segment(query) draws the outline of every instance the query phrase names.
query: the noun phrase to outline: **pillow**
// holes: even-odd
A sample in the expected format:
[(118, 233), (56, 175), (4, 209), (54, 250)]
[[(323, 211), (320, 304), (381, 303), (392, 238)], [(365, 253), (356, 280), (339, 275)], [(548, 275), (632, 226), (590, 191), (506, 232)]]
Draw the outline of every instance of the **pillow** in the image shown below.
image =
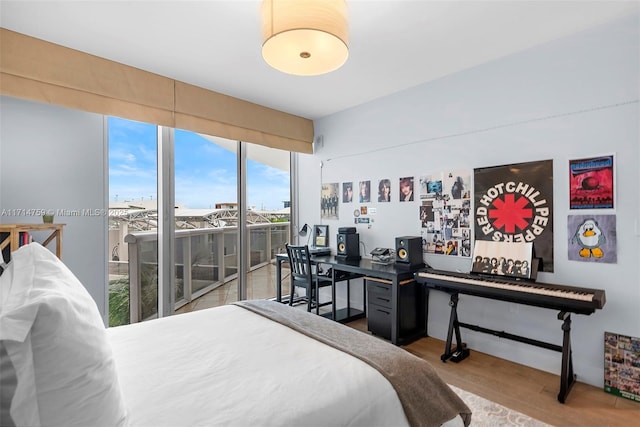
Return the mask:
[[(10, 407), (17, 385), (17, 379), (15, 370), (4, 345), (4, 341), (0, 340), (0, 426), (5, 427), (14, 427), (15, 425), (10, 415)], [(3, 297), (9, 293), (1, 291), (4, 289), (8, 290), (12, 279), (12, 264), (9, 264), (0, 275), (0, 309), (4, 306)]]
[(36, 242), (22, 247), (12, 254), (12, 278), (8, 286), (0, 288), (0, 339), (15, 370), (17, 384), (10, 408), (11, 420), (17, 425), (40, 426), (121, 426), (126, 424), (126, 411), (115, 369), (115, 364), (102, 319), (95, 303), (84, 287), (67, 267), (51, 252)]

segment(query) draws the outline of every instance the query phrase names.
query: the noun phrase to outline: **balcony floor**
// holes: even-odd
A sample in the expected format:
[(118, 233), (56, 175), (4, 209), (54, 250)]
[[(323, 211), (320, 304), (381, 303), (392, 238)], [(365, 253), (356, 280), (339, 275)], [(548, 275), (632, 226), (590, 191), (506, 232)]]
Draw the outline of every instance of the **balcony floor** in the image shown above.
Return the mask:
[[(247, 299), (268, 299), (275, 298), (276, 294), (276, 267), (274, 263), (270, 263), (252, 271), (247, 275)], [(199, 297), (176, 310), (176, 313), (183, 313), (228, 304), (238, 300), (237, 284), (237, 280), (235, 279)], [(282, 296), (288, 295), (290, 291), (289, 282), (289, 277), (290, 271), (287, 264), (282, 264)]]

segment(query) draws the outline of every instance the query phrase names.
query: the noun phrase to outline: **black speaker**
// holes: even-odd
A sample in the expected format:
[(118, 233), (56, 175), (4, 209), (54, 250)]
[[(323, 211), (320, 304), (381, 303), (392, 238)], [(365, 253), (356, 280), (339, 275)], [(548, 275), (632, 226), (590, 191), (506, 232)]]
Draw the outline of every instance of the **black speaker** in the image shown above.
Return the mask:
[(336, 257), (342, 259), (360, 259), (359, 242), (359, 233), (337, 233), (337, 253)]
[(423, 266), (424, 263), (422, 251), (422, 237), (404, 236), (402, 237), (396, 237), (395, 241), (396, 245), (395, 252), (396, 250), (395, 260), (397, 264), (407, 265), (412, 267)]

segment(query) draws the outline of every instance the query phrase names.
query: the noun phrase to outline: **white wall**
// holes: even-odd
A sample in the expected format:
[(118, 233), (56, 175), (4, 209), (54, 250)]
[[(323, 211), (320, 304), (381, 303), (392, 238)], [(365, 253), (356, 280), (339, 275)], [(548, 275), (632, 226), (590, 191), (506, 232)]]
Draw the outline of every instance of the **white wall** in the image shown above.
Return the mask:
[[(103, 116), (95, 114), (7, 97), (0, 97), (0, 210), (18, 210), (16, 215), (1, 215), (0, 223), (42, 223), (42, 216), (29, 213), (29, 209), (41, 209), (58, 211), (53, 222), (66, 224), (63, 230), (62, 249), (62, 260), (85, 286), (96, 302), (106, 324), (108, 320), (107, 297), (106, 242), (106, 231), (108, 226), (106, 174), (107, 160), (106, 154), (107, 140)], [(35, 235), (35, 240), (42, 242), (46, 235)]]
[[(639, 109), (639, 16), (635, 15), (586, 32), (562, 39), (507, 57), (362, 105), (315, 122), (316, 136), (322, 136), (322, 144), (316, 144), (314, 155), (299, 155), (299, 223), (324, 223), (329, 225), (335, 252), (335, 233), (339, 226), (353, 226), (353, 210), (360, 204), (340, 205), (340, 220), (320, 220), (320, 184), (368, 179), (391, 178), (394, 183), (402, 176), (419, 176), (448, 170), (467, 169), (539, 160), (552, 159), (554, 167), (554, 273), (541, 273), (538, 281), (602, 289), (606, 290), (607, 302), (603, 309), (590, 316), (573, 315), (572, 336), (574, 365), (579, 381), (599, 386), (603, 385), (603, 335), (605, 330), (640, 337), (640, 236)], [(617, 165), (617, 202), (618, 264), (602, 264), (567, 261), (567, 214), (584, 214), (568, 210), (568, 160), (615, 152)], [(515, 304), (462, 296), (459, 312), (462, 321), (558, 344), (562, 343), (561, 324), (554, 311)], [(372, 227), (357, 225), (367, 253), (375, 246), (393, 247), (397, 235), (420, 235), (419, 202), (401, 203), (396, 201), (388, 204), (369, 203), (378, 210)], [(470, 348), (555, 373), (560, 373), (560, 353), (466, 330), (462, 333)], [(443, 339), (447, 331), (449, 311), (447, 294), (433, 291), (429, 297), (429, 335)], [(470, 270), (470, 262), (430, 254), (427, 261), (438, 268)]]

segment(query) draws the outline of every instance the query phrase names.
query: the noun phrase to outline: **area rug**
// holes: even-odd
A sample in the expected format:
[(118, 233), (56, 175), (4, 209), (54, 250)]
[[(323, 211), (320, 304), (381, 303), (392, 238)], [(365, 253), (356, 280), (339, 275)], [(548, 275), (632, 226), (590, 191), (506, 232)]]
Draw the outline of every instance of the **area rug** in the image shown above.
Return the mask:
[(462, 399), (469, 407), (472, 412), (472, 416), (471, 427), (492, 427), (513, 426), (536, 427), (549, 427), (551, 426), (519, 412), (515, 411), (471, 393), (450, 385), (449, 385)]

